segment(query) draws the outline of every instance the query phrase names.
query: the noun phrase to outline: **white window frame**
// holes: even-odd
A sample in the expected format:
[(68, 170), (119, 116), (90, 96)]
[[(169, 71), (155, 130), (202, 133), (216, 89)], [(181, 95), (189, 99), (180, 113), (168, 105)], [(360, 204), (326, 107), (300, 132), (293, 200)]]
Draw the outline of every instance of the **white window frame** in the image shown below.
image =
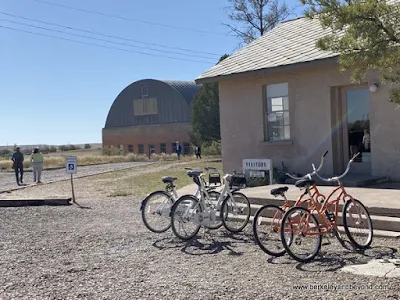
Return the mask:
[(287, 141), (291, 140), (290, 127), (290, 116), (289, 93), (289, 88), (287, 82), (280, 83), (270, 84), (265, 86), (265, 99), (264, 97), (265, 108), (264, 112), (265, 116), (265, 128), (264, 130), (265, 140), (273, 142), (276, 141)]
[(148, 97), (149, 95), (149, 91), (148, 86), (142, 86), (141, 89), (142, 98)]

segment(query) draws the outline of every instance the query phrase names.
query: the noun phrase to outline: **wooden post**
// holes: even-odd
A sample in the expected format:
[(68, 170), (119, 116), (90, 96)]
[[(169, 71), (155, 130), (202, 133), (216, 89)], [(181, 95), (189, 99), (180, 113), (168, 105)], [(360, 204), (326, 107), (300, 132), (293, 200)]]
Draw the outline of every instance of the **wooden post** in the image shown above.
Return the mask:
[(71, 174), (71, 180), (72, 194), (72, 198), (74, 203), (76, 203), (75, 198), (74, 188), (73, 181), (73, 174)]

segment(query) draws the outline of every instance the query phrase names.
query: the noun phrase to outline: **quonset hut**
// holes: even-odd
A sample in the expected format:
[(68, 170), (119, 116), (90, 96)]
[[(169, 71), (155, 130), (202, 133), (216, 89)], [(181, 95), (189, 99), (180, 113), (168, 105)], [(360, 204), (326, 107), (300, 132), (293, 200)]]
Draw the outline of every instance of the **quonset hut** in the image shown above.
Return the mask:
[(103, 147), (115, 147), (124, 151), (124, 153), (150, 154), (155, 153), (175, 153), (175, 141), (179, 141), (182, 146), (183, 154), (187, 154), (191, 152), (188, 133), (190, 129), (191, 101), (202, 86), (190, 81), (176, 81), (148, 79), (144, 79), (135, 82), (126, 87), (117, 97), (114, 101), (109, 111), (105, 125), (102, 131), (102, 137)]

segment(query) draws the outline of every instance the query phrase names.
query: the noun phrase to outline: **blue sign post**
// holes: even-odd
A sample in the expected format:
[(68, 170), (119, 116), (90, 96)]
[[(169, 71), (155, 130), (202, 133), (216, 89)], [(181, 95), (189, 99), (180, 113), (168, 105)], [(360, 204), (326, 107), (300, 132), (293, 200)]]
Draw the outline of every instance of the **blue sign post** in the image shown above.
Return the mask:
[(75, 196), (73, 182), (73, 174), (76, 174), (77, 172), (77, 157), (75, 156), (67, 156), (66, 159), (66, 172), (67, 174), (71, 174), (71, 178), (72, 196), (73, 201), (75, 204)]

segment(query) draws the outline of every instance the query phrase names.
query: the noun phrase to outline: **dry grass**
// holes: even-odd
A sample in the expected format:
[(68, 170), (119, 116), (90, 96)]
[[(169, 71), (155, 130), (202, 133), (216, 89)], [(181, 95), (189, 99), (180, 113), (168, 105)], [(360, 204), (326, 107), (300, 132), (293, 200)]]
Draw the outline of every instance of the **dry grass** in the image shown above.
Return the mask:
[(75, 156), (79, 157), (86, 156), (101, 156), (103, 155), (102, 150), (101, 148), (93, 148), (91, 149), (84, 149), (65, 151), (59, 151), (51, 153), (45, 154), (45, 157), (49, 156), (52, 157), (58, 157)]
[[(149, 157), (145, 155), (140, 155), (131, 153), (126, 155), (104, 156), (106, 155), (84, 155), (85, 151), (79, 150), (75, 151), (62, 152), (65, 154), (55, 155), (49, 154), (45, 156), (44, 164), (44, 168), (61, 168), (65, 166), (65, 157), (68, 155), (73, 155), (77, 156), (77, 162), (79, 166), (98, 164), (110, 163), (131, 162), (135, 162), (150, 161)], [(153, 154), (150, 160), (157, 161), (177, 161), (177, 157), (176, 154)], [(0, 170), (11, 170), (12, 165), (12, 161), (4, 158), (0, 158)], [(29, 156), (25, 156), (24, 166), (25, 170), (31, 168), (31, 164), (29, 160)], [(182, 156), (180, 161), (191, 161), (195, 159), (195, 156)]]
[(141, 197), (156, 190), (164, 190), (165, 186), (160, 179), (164, 176), (171, 176), (179, 178), (175, 183), (178, 189), (193, 183), (192, 179), (188, 177), (186, 172), (185, 167), (191, 167), (203, 169), (207, 166), (212, 166), (222, 170), (222, 162), (203, 162), (183, 162), (179, 163), (165, 162), (157, 168), (150, 168), (146, 166), (141, 167), (134, 170), (124, 170), (93, 177), (92, 185), (100, 186), (103, 192), (107, 193), (107, 196), (112, 197), (133, 195)]

